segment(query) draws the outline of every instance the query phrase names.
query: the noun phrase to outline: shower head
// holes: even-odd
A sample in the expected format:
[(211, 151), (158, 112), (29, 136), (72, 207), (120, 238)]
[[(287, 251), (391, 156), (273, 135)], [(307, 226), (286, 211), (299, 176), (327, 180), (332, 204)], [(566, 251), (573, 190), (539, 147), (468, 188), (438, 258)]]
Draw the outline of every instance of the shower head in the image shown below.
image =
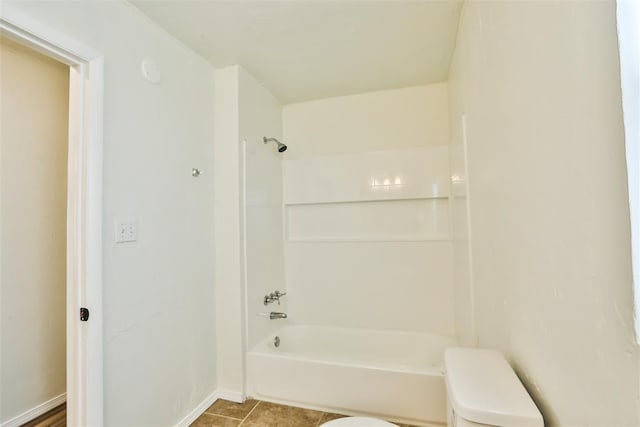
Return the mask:
[(286, 151), (288, 147), (275, 138), (271, 138), (263, 137), (263, 143), (266, 144), (269, 142), (274, 142), (277, 144), (277, 148), (278, 152), (282, 153), (282, 152)]

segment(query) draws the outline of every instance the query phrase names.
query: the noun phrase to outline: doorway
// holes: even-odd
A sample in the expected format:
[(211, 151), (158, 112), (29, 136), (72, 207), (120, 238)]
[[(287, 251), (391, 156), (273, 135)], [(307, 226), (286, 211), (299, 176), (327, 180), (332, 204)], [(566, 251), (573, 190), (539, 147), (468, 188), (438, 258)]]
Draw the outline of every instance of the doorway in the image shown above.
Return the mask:
[[(42, 23), (22, 14), (10, 5), (4, 5), (0, 12), (0, 36), (23, 48), (44, 55), (47, 60), (62, 63), (68, 71), (68, 116), (66, 161), (66, 250), (62, 249), (65, 254), (65, 277), (64, 308), (66, 356), (65, 371), (66, 382), (67, 424), (75, 426), (103, 426), (102, 277), (102, 132), (103, 110), (103, 56), (97, 51)], [(0, 427), (18, 427), (44, 408), (37, 407), (14, 415), (0, 413)], [(34, 305), (18, 312), (22, 334), (29, 333), (21, 323), (39, 308)], [(0, 396), (2, 400), (0, 411), (4, 412), (5, 398), (11, 394), (16, 380), (11, 384), (0, 384)], [(10, 261), (11, 249), (3, 244), (0, 254), (3, 262), (2, 289), (5, 285), (4, 267)], [(19, 184), (30, 179), (33, 164), (19, 169)], [(7, 345), (3, 329), (0, 339), (3, 348)], [(1, 238), (4, 240), (4, 215)], [(42, 223), (37, 223), (39, 227), (48, 230)], [(3, 197), (5, 184), (3, 180)]]
[(1, 325), (0, 382), (3, 391), (0, 406), (2, 421), (28, 422), (48, 411), (57, 410), (57, 419), (66, 420), (64, 407), (66, 400), (66, 310), (67, 172), (69, 105), (69, 67), (7, 38), (0, 37), (0, 205), (2, 258), (0, 289)]

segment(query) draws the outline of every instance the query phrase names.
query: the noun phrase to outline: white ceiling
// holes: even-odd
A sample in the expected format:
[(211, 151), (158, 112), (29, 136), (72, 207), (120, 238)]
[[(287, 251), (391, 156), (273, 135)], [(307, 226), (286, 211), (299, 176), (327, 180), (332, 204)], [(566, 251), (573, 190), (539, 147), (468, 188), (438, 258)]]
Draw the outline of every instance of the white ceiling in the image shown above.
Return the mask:
[(360, 0), (329, 0), (247, 1), (132, 0), (133, 4), (164, 28), (218, 67), (241, 64), (284, 103), (430, 83), (446, 80), (451, 56), (454, 48), (461, 2), (456, 0), (423, 1), (387, 0), (378, 1)]

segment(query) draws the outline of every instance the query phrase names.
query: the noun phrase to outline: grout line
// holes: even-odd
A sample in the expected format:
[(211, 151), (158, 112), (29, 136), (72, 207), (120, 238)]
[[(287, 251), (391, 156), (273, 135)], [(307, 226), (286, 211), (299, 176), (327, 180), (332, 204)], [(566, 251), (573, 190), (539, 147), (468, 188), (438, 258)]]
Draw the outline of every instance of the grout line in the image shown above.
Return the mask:
[(258, 400), (258, 402), (244, 418), (238, 425), (238, 427), (242, 426), (244, 422), (262, 402), (261, 400)]
[(238, 418), (225, 415), (218, 414), (209, 412), (205, 412), (206, 414), (219, 417), (235, 420), (239, 420), (242, 421), (242, 418)]
[(324, 416), (324, 414), (327, 412), (322, 412), (321, 411), (320, 416), (317, 422), (315, 427), (319, 427), (322, 420)]

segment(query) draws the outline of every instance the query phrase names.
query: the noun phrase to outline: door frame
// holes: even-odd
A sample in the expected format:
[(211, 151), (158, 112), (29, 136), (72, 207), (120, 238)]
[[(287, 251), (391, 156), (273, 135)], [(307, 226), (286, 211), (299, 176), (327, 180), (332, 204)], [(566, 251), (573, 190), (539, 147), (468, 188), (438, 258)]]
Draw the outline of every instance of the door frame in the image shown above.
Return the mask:
[[(0, 7), (0, 34), (70, 66), (67, 215), (66, 352), (67, 422), (69, 426), (103, 426), (103, 322), (102, 299), (102, 198), (104, 67), (104, 58), (102, 54), (42, 22), (38, 21), (16, 9), (8, 3)], [(91, 310), (88, 322), (80, 322), (80, 306)]]

